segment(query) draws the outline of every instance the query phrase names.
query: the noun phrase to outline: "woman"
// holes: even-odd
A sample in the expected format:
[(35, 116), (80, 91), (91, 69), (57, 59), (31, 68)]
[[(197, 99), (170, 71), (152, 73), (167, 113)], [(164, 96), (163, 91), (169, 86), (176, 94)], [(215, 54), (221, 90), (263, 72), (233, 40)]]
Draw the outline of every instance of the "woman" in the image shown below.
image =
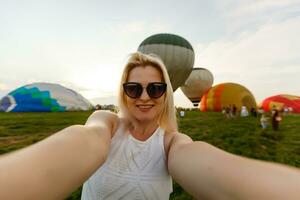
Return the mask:
[[(118, 199), (122, 198), (131, 199), (168, 199), (172, 189), (172, 182), (167, 170), (167, 164), (166, 160), (167, 154), (172, 138), (177, 130), (177, 126), (172, 95), (173, 92), (169, 78), (162, 62), (154, 57), (137, 53), (132, 55), (124, 69), (120, 87), (119, 100), (119, 104), (121, 117), (111, 114), (112, 122), (111, 127), (115, 127), (110, 131), (112, 140), (108, 157), (105, 163), (83, 186), (82, 199), (90, 200), (95, 199)], [(94, 116), (98, 115), (102, 115), (102, 113), (95, 113)]]
[(0, 199), (63, 199), (78, 187), (85, 181), (82, 195), (82, 199), (168, 199), (171, 189), (171, 177), (182, 186), (185, 190), (198, 199), (299, 199), (300, 173), (298, 169), (276, 164), (253, 160), (230, 154), (203, 142), (194, 142), (187, 136), (178, 132), (176, 122), (171, 85), (165, 68), (162, 62), (154, 56), (134, 52), (125, 68), (122, 78), (119, 97), (120, 103), (121, 115), (100, 111), (93, 113), (88, 119), (85, 125), (76, 125), (69, 127), (34, 145), (0, 158)]

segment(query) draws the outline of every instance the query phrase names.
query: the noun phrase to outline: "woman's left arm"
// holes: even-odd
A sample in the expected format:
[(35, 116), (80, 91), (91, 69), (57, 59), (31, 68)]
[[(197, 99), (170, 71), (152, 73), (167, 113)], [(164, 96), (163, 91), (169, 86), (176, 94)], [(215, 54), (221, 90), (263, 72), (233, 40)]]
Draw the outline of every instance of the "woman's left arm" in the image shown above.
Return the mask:
[(300, 170), (298, 169), (279, 164), (251, 159), (231, 154), (215, 147), (207, 143), (198, 141), (194, 142), (187, 136), (180, 133), (176, 133), (171, 142), (168, 158), (168, 166), (169, 172), (176, 182), (180, 184), (186, 191), (198, 199), (300, 199)]

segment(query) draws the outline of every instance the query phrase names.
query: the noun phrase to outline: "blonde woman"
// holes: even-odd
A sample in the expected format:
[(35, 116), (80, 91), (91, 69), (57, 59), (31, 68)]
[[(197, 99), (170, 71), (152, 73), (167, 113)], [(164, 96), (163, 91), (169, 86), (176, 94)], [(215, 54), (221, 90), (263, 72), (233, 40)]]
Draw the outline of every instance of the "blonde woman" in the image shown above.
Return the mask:
[(24, 149), (1, 157), (0, 162), (0, 199), (63, 199), (83, 183), (82, 199), (168, 199), (172, 189), (172, 178), (177, 182), (189, 193), (198, 199), (300, 199), (300, 173), (298, 169), (277, 164), (254, 160), (230, 154), (203, 142), (191, 140), (187, 135), (178, 132), (177, 127), (173, 99), (173, 91), (164, 65), (155, 55), (145, 55), (141, 53), (133, 53), (129, 59), (122, 76), (119, 97), (120, 114), (114, 114), (109, 112), (97, 111), (90, 116), (85, 125), (75, 125), (67, 128), (40, 142)]

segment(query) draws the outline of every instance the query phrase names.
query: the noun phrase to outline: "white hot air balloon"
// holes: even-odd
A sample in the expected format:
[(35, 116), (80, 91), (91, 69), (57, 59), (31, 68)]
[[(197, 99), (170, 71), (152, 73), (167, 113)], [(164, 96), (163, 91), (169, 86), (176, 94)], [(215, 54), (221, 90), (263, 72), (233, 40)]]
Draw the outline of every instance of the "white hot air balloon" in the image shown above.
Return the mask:
[(208, 70), (204, 68), (193, 68), (192, 72), (186, 80), (184, 85), (180, 87), (182, 88), (181, 89), (188, 99), (192, 102), (194, 106), (198, 106), (199, 101), (200, 103), (201, 98), (206, 91), (213, 85), (213, 74)]
[(38, 83), (34, 83), (20, 87), (15, 90), (11, 92), (6, 96), (1, 99), (0, 104), (0, 110), (7, 112), (41, 112), (66, 111), (85, 110), (89, 110), (93, 108), (93, 105), (86, 99), (78, 93), (70, 89), (64, 87), (58, 84), (48, 83), (44, 83), (40, 82)]
[(194, 51), (190, 43), (185, 39), (177, 35), (164, 33), (160, 34), (153, 35), (145, 39), (138, 47), (138, 51), (148, 54), (152, 53), (158, 55), (162, 60), (166, 66), (171, 82), (173, 90), (174, 91), (179, 87), (184, 84), (185, 81), (191, 72), (193, 67), (194, 61)]

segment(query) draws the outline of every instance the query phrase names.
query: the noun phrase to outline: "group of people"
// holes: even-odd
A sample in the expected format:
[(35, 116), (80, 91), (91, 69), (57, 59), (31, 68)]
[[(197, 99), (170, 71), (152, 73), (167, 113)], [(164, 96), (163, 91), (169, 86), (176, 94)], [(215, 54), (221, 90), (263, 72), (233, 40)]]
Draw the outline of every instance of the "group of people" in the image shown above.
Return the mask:
[[(274, 105), (273, 107), (270, 114), (271, 114), (271, 123), (273, 130), (277, 131), (279, 128), (280, 121), (282, 120), (282, 116), (281, 116), (279, 111)], [(234, 118), (237, 116), (238, 110), (235, 104), (230, 105), (226, 106), (223, 107), (222, 112), (226, 117), (227, 119)], [(260, 114), (261, 114), (260, 123), (262, 129), (266, 129), (268, 127), (269, 123), (269, 117), (262, 110)], [(246, 106), (242, 106), (240, 112), (240, 116), (242, 117), (246, 117), (250, 115)], [(254, 107), (251, 107), (250, 112), (251, 116), (256, 118), (257, 117), (260, 115)]]
[(168, 199), (172, 189), (172, 179), (182, 186), (186, 191), (197, 199), (300, 199), (300, 170), (296, 168), (274, 163), (246, 158), (226, 152), (202, 141), (194, 141), (187, 135), (178, 131), (176, 115), (173, 99), (173, 89), (165, 65), (157, 56), (144, 54), (137, 52), (130, 56), (122, 74), (119, 89), (119, 114), (107, 111), (96, 111), (89, 117), (84, 125), (72, 125), (35, 144), (0, 157), (0, 199), (63, 199), (83, 184), (81, 200), (150, 199), (156, 199), (163, 200)]
[[(274, 131), (278, 131), (279, 129), (279, 125), (282, 120), (282, 116), (279, 111), (274, 105), (273, 107), (270, 114), (271, 116), (271, 122), (272, 128)], [(261, 125), (262, 129), (266, 129), (268, 127), (269, 123), (269, 118), (266, 113), (262, 113), (260, 120)]]
[(236, 117), (237, 115), (237, 108), (235, 104), (232, 105), (224, 106), (222, 110), (222, 113), (225, 114), (225, 115), (227, 119)]
[[(237, 106), (234, 104), (226, 106), (223, 107), (222, 112), (226, 117), (226, 118), (230, 119), (228, 118), (236, 118), (234, 117), (238, 116), (238, 110)], [(247, 117), (249, 116), (249, 112), (247, 107), (243, 105), (242, 107), (241, 105), (240, 113), (239, 115), (242, 117)], [(251, 116), (256, 117), (257, 117), (257, 112), (256, 108), (252, 107), (251, 106), (250, 112)]]

